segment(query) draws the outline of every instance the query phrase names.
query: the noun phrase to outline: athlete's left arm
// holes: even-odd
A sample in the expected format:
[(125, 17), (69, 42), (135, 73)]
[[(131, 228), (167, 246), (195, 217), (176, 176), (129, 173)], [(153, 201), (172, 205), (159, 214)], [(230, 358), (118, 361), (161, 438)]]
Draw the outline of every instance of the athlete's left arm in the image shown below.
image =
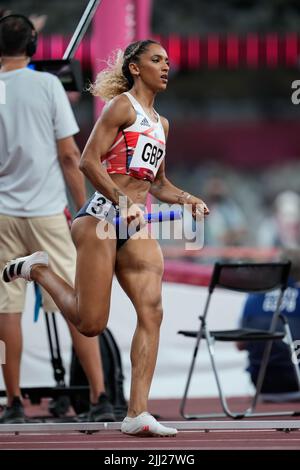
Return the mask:
[[(161, 201), (166, 203), (173, 204), (178, 203), (182, 205), (187, 204), (191, 204), (192, 206), (193, 215), (197, 214), (196, 213), (197, 205), (200, 205), (200, 210), (205, 215), (209, 215), (209, 210), (203, 200), (195, 196), (188, 193), (172, 184), (168, 179), (165, 174), (165, 161), (163, 161), (158, 171), (155, 179), (152, 184), (150, 189), (150, 193), (155, 197)], [(168, 119), (161, 117), (161, 121), (165, 132), (166, 138), (167, 141), (169, 126)]]

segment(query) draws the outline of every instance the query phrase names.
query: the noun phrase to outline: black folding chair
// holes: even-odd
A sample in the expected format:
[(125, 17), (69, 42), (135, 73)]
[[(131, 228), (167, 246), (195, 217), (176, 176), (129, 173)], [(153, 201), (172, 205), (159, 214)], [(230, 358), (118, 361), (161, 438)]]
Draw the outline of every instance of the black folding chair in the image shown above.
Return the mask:
[[(267, 412), (254, 413), (255, 408), (261, 391), (269, 359), (273, 341), (285, 339), (292, 355), (294, 353), (291, 332), (287, 320), (280, 313), (280, 307), (284, 291), (286, 288), (291, 264), (290, 261), (274, 263), (226, 263), (216, 262), (208, 291), (208, 295), (203, 314), (199, 317), (200, 321), (199, 329), (195, 331), (179, 331), (178, 333), (188, 337), (196, 338), (194, 350), (183, 397), (180, 406), (181, 415), (186, 419), (194, 419), (226, 416), (236, 419), (254, 416), (276, 416), (280, 415), (293, 416), (299, 413), (293, 411)], [(214, 356), (214, 341), (267, 341), (264, 351), (256, 385), (256, 390), (249, 408), (242, 412), (237, 413), (230, 410), (222, 388)], [(217, 331), (210, 331), (207, 327), (206, 320), (209, 308), (211, 297), (216, 286), (235, 291), (251, 293), (256, 292), (262, 293), (280, 288), (280, 292), (269, 330), (241, 329)], [(224, 413), (196, 414), (190, 415), (186, 413), (187, 396), (199, 348), (201, 338), (206, 340), (210, 359), (217, 386), (222, 407)], [(297, 381), (300, 391), (300, 375), (298, 365), (293, 362)], [(283, 323), (283, 332), (276, 331), (279, 318)]]

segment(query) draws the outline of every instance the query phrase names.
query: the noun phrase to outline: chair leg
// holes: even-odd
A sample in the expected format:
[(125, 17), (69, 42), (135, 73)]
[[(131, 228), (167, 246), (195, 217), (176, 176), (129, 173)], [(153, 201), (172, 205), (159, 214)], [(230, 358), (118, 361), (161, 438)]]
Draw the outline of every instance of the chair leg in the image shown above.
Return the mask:
[[(219, 417), (223, 417), (227, 416), (236, 419), (240, 419), (244, 417), (244, 413), (237, 413), (231, 412), (227, 404), (225, 396), (223, 392), (216, 365), (214, 357), (214, 341), (212, 337), (207, 330), (205, 325), (202, 325), (200, 328), (193, 354), (192, 362), (189, 370), (188, 377), (183, 397), (181, 403), (180, 408), (180, 412), (182, 416), (186, 419), (214, 418)], [(195, 414), (189, 414), (185, 413), (185, 408), (187, 397), (192, 375), (194, 368), (197, 355), (199, 350), (199, 346), (202, 334), (204, 334), (207, 342), (208, 350), (214, 374), (217, 386), (222, 407), (224, 411), (223, 413)]]
[(183, 418), (188, 419), (193, 419), (190, 415), (186, 414), (185, 411), (187, 396), (191, 381), (191, 379), (195, 365), (196, 359), (199, 349), (200, 342), (202, 335), (202, 333), (204, 328), (201, 324), (200, 328), (193, 353), (192, 361), (190, 367), (186, 384), (182, 400), (181, 401), (180, 408), (180, 412)]
[(195, 367), (196, 359), (198, 354), (200, 342), (203, 332), (206, 337), (206, 328), (202, 325), (200, 328), (193, 354), (192, 362), (191, 363), (186, 384), (182, 400), (181, 401), (179, 410), (182, 417), (186, 419), (194, 419), (210, 417), (216, 417), (214, 418), (225, 416), (225, 413), (215, 413), (206, 415), (202, 415), (188, 414), (185, 412), (188, 390), (189, 390), (192, 376)]
[[(231, 411), (228, 406), (227, 401), (222, 388), (221, 383), (217, 369), (215, 359), (215, 355), (214, 340), (207, 329), (203, 327), (203, 332), (206, 338), (208, 350), (212, 366), (214, 375), (216, 382), (219, 394), (220, 401), (224, 412), (222, 413), (195, 414), (191, 415), (181, 414), (187, 419), (200, 419), (221, 417), (225, 417), (227, 416), (234, 419), (241, 419), (244, 417), (244, 413), (236, 413)], [(184, 397), (186, 399), (186, 392)]]
[(206, 303), (204, 309), (203, 315), (199, 317), (200, 319), (200, 325), (197, 338), (195, 347), (193, 353), (192, 361), (190, 367), (186, 384), (183, 397), (180, 404), (180, 413), (184, 419), (192, 419), (194, 418), (185, 413), (186, 403), (188, 392), (190, 385), (192, 375), (195, 365), (196, 359), (198, 352), (202, 335), (206, 328), (206, 318), (209, 306), (212, 293), (210, 292), (206, 300)]
[[(215, 356), (214, 341), (213, 337), (209, 333), (209, 331), (205, 331), (209, 355), (210, 357), (214, 375), (215, 377), (217, 388), (218, 388), (219, 396), (224, 413), (223, 416), (225, 415), (234, 419), (240, 419), (244, 417), (244, 413), (240, 413), (232, 412), (229, 408), (226, 398), (221, 385), (221, 380), (220, 380), (215, 360)], [(206, 417), (203, 414), (202, 417)], [(209, 415), (206, 416), (209, 417)]]
[[(256, 387), (256, 392), (253, 398), (250, 408), (246, 411), (245, 415), (246, 417), (257, 416), (295, 416), (300, 413), (293, 411), (262, 413), (254, 413), (254, 410), (257, 404), (258, 399), (261, 392), (262, 387), (265, 375), (269, 361), (273, 340), (268, 340), (265, 347), (261, 364), (259, 371)], [(280, 314), (280, 307), (282, 300), (283, 296), (283, 292), (282, 290), (277, 302), (277, 307), (272, 319), (270, 331), (275, 333), (279, 318), (284, 323), (284, 327), (289, 324), (285, 321), (284, 316)], [(300, 383), (300, 375), (299, 377), (299, 385)], [(289, 338), (289, 336), (286, 337)]]
[[(262, 387), (266, 371), (270, 356), (273, 340), (269, 340), (266, 344), (263, 355), (257, 381), (256, 388), (256, 392), (253, 398), (252, 403), (250, 407), (247, 411), (247, 415), (252, 414), (257, 404), (258, 398), (260, 394)], [(270, 332), (275, 332), (278, 322), (279, 317), (280, 319), (280, 306), (282, 301), (283, 295), (283, 291), (282, 289), (277, 302), (276, 310), (273, 315), (270, 327)]]
[(252, 401), (252, 403), (250, 407), (247, 411), (247, 415), (252, 414), (257, 404), (258, 398), (260, 394), (265, 376), (266, 371), (270, 356), (273, 340), (269, 340), (266, 345), (264, 351), (258, 376), (256, 386), (256, 391)]

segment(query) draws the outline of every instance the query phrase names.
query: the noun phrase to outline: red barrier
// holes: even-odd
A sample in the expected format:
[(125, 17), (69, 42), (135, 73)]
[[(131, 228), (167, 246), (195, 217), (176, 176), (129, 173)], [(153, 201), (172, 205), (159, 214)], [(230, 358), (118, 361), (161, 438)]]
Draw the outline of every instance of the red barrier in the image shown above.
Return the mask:
[[(253, 247), (224, 247), (220, 248), (212, 247), (206, 247), (201, 250), (189, 251), (175, 247), (164, 247), (163, 251), (165, 259), (164, 282), (170, 282), (201, 286), (208, 286), (210, 281), (214, 262), (218, 259), (255, 261), (260, 262), (278, 259), (279, 250), (275, 248), (265, 249), (260, 249)], [(180, 258), (190, 258), (192, 261), (180, 261)], [(199, 263), (194, 262), (198, 259)], [(211, 258), (211, 264), (208, 263)], [(200, 264), (204, 262), (206, 264)]]
[(212, 265), (199, 265), (187, 262), (173, 261), (165, 260), (165, 267), (163, 281), (166, 282), (180, 283), (192, 285), (203, 286), (208, 286), (209, 284), (213, 267)]
[(231, 260), (232, 258), (247, 259), (255, 261), (270, 260), (274, 259), (279, 256), (280, 250), (277, 248), (267, 248), (245, 247), (212, 247), (208, 246), (203, 248), (200, 250), (186, 250), (183, 248), (179, 248), (175, 246), (170, 246), (168, 247), (163, 247), (163, 251), (165, 258), (176, 258), (177, 260), (180, 258), (212, 258), (214, 259), (219, 258)]

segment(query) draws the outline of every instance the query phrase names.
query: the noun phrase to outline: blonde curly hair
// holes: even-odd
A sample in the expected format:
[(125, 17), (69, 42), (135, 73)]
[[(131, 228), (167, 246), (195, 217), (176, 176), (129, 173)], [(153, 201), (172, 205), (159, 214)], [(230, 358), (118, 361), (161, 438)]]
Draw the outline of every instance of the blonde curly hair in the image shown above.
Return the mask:
[(140, 57), (147, 49), (150, 44), (160, 44), (153, 40), (145, 40), (143, 41), (138, 41), (130, 44), (124, 52), (120, 49), (114, 52), (107, 62), (107, 67), (98, 74), (95, 81), (88, 89), (94, 96), (100, 97), (103, 101), (108, 101), (120, 94), (132, 88), (134, 81), (129, 68), (129, 64), (133, 62), (138, 63)]

